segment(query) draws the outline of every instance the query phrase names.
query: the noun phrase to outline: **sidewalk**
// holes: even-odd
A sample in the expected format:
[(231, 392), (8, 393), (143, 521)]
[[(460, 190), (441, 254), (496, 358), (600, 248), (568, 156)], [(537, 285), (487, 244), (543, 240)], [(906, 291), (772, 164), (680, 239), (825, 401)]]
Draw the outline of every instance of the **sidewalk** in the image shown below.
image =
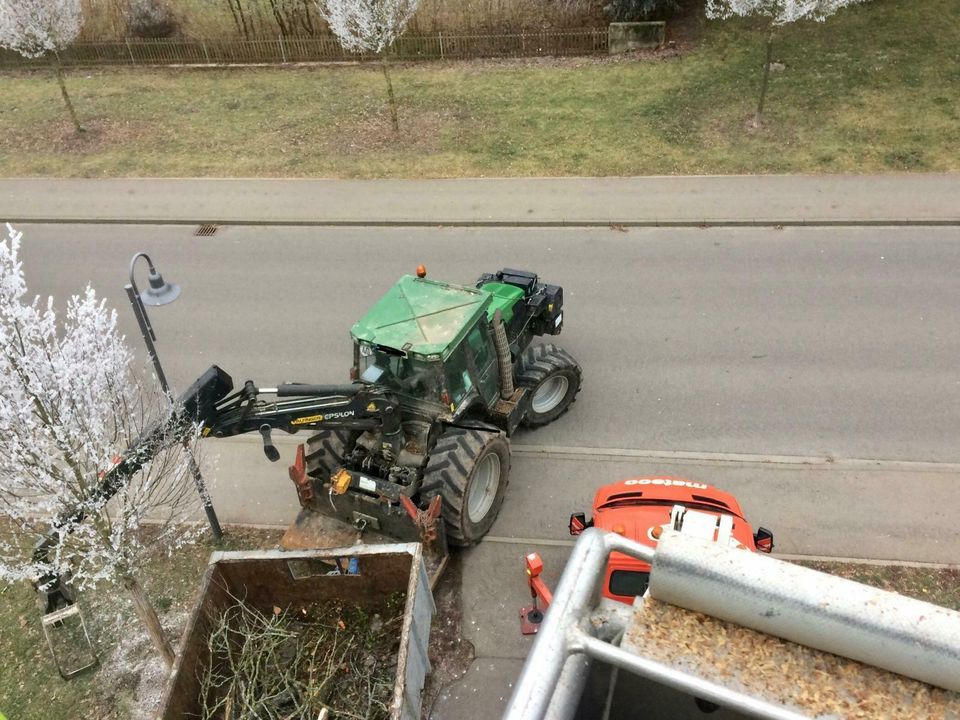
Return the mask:
[(620, 224), (634, 226), (731, 225), (960, 225), (960, 174), (905, 174), (874, 176), (751, 176), (406, 180), (259, 179), (0, 179), (0, 217), (3, 221), (85, 223), (333, 225), (446, 225), (579, 226)]

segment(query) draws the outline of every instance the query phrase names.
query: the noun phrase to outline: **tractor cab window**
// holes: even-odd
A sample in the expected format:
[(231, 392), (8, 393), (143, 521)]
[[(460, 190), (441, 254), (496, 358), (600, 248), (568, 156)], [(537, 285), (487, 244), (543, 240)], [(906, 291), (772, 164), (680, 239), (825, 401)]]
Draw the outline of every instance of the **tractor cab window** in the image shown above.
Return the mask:
[(499, 379), (493, 342), (486, 322), (481, 321), (467, 336), (461, 347), (466, 349), (468, 366), (471, 372), (473, 381), (477, 383), (479, 394), (485, 404), (490, 405), (495, 402), (499, 394)]
[(646, 592), (649, 581), (649, 573), (645, 572), (621, 570), (615, 570), (610, 574), (609, 589), (610, 594), (620, 596), (630, 597), (641, 596)]
[(419, 399), (436, 401), (438, 399), (439, 385), (438, 363), (406, 357), (398, 351), (378, 346), (370, 351), (359, 353), (358, 364), (359, 376), (362, 378), (367, 370), (374, 365), (384, 371), (380, 382), (384, 385), (406, 395)]
[(487, 367), (491, 361), (492, 355), (492, 348), (487, 334), (479, 324), (473, 330), (467, 337), (467, 343), (473, 352), (475, 365), (477, 370), (481, 371)]
[(465, 343), (462, 344), (451, 354), (444, 365), (446, 375), (447, 387), (451, 401), (455, 405), (459, 405), (469, 391), (474, 386), (467, 364), (465, 350)]

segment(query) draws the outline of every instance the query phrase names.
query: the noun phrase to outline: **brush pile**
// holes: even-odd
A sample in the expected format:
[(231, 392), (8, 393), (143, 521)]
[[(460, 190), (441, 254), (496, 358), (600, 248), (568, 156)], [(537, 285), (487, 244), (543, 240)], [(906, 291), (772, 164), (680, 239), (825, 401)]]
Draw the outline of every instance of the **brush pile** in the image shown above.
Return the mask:
[(371, 614), (359, 607), (335, 601), (274, 609), (266, 613), (238, 600), (215, 617), (207, 641), (209, 662), (201, 671), (202, 720), (315, 720), (319, 717), (338, 719), (387, 720), (395, 683), (405, 597), (400, 592), (391, 597), (382, 613)]

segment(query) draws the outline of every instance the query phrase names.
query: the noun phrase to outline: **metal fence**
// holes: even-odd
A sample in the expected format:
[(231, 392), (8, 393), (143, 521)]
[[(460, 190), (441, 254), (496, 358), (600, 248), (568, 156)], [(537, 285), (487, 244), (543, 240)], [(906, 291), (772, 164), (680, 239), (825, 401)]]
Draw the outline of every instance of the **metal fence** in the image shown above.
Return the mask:
[[(210, 65), (370, 60), (374, 57), (346, 52), (335, 37), (279, 37), (275, 39), (173, 40), (133, 40), (102, 42), (78, 42), (60, 53), (64, 66), (205, 64)], [(410, 35), (399, 38), (390, 51), (390, 58), (403, 60), (426, 59), (584, 55), (609, 52), (608, 28), (575, 31), (501, 34)], [(46, 59), (28, 59), (9, 51), (1, 51), (0, 67), (26, 67), (48, 64)]]

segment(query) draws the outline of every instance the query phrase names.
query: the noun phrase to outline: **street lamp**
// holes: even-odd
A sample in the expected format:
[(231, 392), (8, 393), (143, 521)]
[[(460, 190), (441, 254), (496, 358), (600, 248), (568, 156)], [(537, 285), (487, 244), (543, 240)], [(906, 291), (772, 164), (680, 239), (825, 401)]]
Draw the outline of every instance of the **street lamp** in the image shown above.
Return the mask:
[[(139, 252), (131, 259), (129, 271), (129, 283), (124, 288), (129, 299), (158, 379), (165, 395), (172, 402), (173, 396), (155, 348), (156, 336), (146, 311), (146, 306), (159, 306), (171, 303), (179, 297), (181, 291), (178, 285), (165, 282), (146, 253)], [(199, 467), (192, 455), (188, 452), (190, 469), (198, 492), (203, 502), (205, 512), (215, 539), (222, 538), (222, 531), (214, 508), (207, 492)], [(148, 264), (148, 276), (149, 288), (141, 293), (136, 284), (134, 276), (136, 263), (142, 256)], [(183, 446), (189, 450), (187, 440), (183, 440)]]

